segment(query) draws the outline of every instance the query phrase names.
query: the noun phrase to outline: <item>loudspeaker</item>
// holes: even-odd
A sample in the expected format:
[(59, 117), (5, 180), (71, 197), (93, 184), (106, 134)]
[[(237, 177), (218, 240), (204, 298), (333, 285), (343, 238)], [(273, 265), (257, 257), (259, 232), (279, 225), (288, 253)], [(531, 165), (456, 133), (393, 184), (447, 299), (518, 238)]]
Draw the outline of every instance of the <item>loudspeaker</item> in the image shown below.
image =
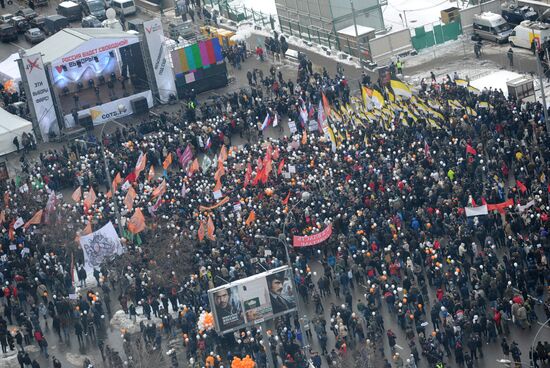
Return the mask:
[(92, 118), (90, 114), (85, 114), (80, 116), (79, 115), (78, 121), (79, 125), (86, 128), (87, 130), (89, 129), (93, 129), (93, 122)]
[(142, 97), (131, 100), (131, 106), (134, 114), (141, 114), (148, 113), (149, 111), (148, 103), (146, 98), (145, 97)]

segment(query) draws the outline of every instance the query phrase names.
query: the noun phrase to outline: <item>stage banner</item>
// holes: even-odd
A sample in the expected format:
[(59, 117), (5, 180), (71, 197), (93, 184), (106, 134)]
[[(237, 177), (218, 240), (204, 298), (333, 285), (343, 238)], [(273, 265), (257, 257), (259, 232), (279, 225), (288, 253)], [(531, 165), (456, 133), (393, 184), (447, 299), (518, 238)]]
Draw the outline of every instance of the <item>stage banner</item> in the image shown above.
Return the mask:
[[(78, 116), (81, 117), (84, 115), (89, 114), (91, 117), (94, 125), (102, 124), (114, 118), (119, 118), (133, 114), (134, 112), (131, 105), (131, 101), (137, 98), (144, 97), (147, 99), (149, 108), (153, 107), (153, 103), (152, 92), (149, 90), (113, 101), (101, 105), (78, 111)], [(65, 126), (69, 128), (76, 126), (73, 115), (71, 114), (64, 115)]]
[(159, 92), (160, 101), (163, 103), (168, 103), (170, 94), (177, 96), (174, 76), (166, 56), (166, 51), (164, 43), (164, 35), (162, 25), (160, 19), (153, 19), (143, 23), (145, 33), (145, 37), (150, 56), (152, 61), (156, 82)]
[(331, 236), (332, 232), (332, 224), (331, 224), (322, 231), (316, 234), (308, 236), (293, 236), (293, 247), (303, 247), (312, 246), (321, 243), (326, 240)]
[(84, 267), (88, 275), (92, 274), (94, 269), (98, 269), (103, 262), (115, 256), (123, 253), (123, 249), (118, 235), (112, 223), (108, 222), (107, 224), (98, 230), (87, 235), (81, 235), (79, 241), (84, 254)]
[(41, 55), (40, 52), (36, 54), (23, 56), (21, 58), (30, 92), (31, 98), (40, 132), (44, 141), (48, 140), (50, 132), (58, 134), (59, 130), (52, 96)]
[(483, 206), (471, 207), (465, 207), (465, 212), (467, 217), (472, 217), (476, 216), (487, 215), (488, 213), (488, 206), (486, 205), (481, 205)]

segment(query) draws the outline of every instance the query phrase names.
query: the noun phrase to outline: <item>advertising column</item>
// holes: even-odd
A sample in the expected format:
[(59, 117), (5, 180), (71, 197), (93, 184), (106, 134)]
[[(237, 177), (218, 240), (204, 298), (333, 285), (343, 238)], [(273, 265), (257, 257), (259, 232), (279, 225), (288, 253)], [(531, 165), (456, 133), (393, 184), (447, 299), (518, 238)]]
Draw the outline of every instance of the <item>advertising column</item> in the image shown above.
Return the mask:
[(28, 87), (28, 92), (35, 115), (36, 122), (43, 140), (48, 142), (49, 134), (52, 133), (59, 134), (59, 130), (54, 103), (48, 81), (41, 55), (39, 53), (31, 55), (25, 55), (21, 56), (21, 60), (22, 66)]
[(176, 97), (176, 90), (174, 77), (169, 63), (166, 56), (166, 51), (164, 43), (164, 37), (162, 25), (160, 19), (154, 19), (143, 23), (145, 38), (152, 63), (155, 79), (159, 93), (159, 98), (162, 104), (169, 102), (170, 95), (172, 94)]

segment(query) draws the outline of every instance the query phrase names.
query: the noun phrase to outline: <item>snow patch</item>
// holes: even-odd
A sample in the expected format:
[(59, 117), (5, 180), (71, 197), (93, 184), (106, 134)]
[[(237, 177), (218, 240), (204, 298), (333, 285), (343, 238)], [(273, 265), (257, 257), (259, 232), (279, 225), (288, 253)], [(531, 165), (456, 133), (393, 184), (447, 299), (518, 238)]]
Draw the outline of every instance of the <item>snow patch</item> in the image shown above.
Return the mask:
[(508, 95), (508, 91), (506, 83), (511, 80), (516, 79), (523, 76), (522, 75), (511, 71), (505, 70), (500, 70), (480, 78), (471, 81), (470, 84), (480, 90), (492, 88), (495, 89), (501, 89), (506, 97)]

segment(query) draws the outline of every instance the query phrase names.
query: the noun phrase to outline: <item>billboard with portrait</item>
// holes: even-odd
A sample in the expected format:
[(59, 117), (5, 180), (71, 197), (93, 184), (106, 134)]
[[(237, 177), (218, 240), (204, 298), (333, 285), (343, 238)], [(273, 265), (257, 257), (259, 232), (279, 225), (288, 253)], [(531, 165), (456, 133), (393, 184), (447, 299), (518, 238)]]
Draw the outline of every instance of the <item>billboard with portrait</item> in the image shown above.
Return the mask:
[(215, 318), (216, 330), (221, 333), (226, 333), (289, 313), (296, 309), (296, 297), (292, 282), (290, 268), (284, 266), (212, 289), (208, 292), (211, 308)]

